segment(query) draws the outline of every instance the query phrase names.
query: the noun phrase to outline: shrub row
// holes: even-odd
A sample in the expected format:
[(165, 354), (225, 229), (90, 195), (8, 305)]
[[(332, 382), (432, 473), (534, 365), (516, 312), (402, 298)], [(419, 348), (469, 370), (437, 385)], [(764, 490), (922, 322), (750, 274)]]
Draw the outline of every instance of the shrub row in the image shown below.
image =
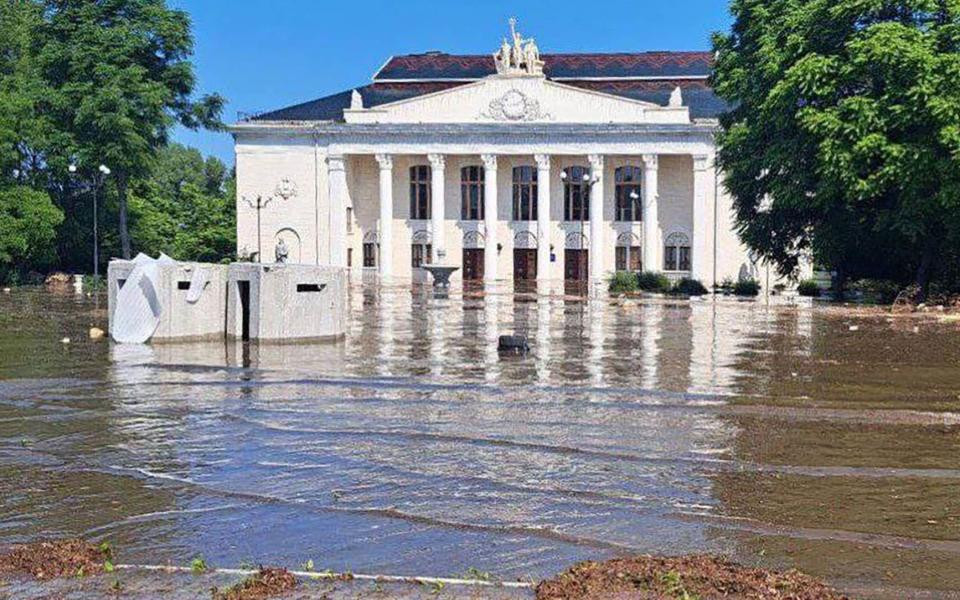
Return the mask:
[(707, 294), (708, 290), (702, 283), (694, 279), (686, 278), (679, 280), (676, 284), (672, 284), (666, 276), (660, 273), (648, 272), (637, 273), (621, 271), (614, 274), (610, 283), (610, 291), (614, 293), (623, 293), (641, 291), (689, 296), (698, 296)]

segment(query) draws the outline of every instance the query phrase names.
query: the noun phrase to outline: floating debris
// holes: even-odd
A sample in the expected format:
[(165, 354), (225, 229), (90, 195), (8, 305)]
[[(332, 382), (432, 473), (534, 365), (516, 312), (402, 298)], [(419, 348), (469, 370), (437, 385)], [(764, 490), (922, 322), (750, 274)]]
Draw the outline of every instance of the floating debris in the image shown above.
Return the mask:
[(71, 339), (69, 337), (65, 337), (61, 339), (61, 343), (63, 344), (67, 344), (71, 343)]
[(90, 339), (97, 340), (102, 339), (105, 335), (105, 331), (97, 327), (91, 327), (89, 330), (89, 335)]
[(46, 580), (55, 578), (93, 575), (104, 572), (104, 564), (109, 558), (108, 553), (90, 543), (77, 539), (46, 541), (14, 546), (10, 552), (0, 556), (0, 572), (28, 574), (39, 580)]
[(814, 578), (795, 571), (781, 573), (744, 567), (722, 558), (704, 555), (680, 557), (660, 557), (644, 556), (597, 562), (590, 561), (578, 564), (555, 578), (541, 582), (536, 589), (536, 600), (584, 600), (614, 598), (719, 598), (762, 600), (770, 599), (845, 600), (844, 596)]
[(287, 570), (282, 568), (261, 568), (258, 572), (248, 577), (241, 582), (223, 591), (214, 590), (212, 594), (214, 600), (263, 600), (282, 595), (296, 587), (298, 583), (296, 577)]

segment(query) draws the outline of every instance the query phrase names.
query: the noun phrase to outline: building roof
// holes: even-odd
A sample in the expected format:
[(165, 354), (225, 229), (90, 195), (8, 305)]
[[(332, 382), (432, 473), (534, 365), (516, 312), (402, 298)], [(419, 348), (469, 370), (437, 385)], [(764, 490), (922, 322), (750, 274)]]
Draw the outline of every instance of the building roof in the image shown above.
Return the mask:
[[(607, 54), (543, 54), (545, 77), (570, 85), (666, 106), (673, 89), (682, 88), (684, 105), (688, 106), (693, 118), (715, 118), (726, 109), (726, 105), (706, 83), (712, 67), (713, 56), (711, 52), (644, 52)], [(436, 52), (392, 57), (374, 76), (372, 83), (355, 89), (363, 98), (363, 106), (369, 108), (467, 84), (496, 73), (492, 55), (452, 55)], [(250, 117), (248, 121), (343, 121), (343, 111), (350, 107), (353, 89)]]

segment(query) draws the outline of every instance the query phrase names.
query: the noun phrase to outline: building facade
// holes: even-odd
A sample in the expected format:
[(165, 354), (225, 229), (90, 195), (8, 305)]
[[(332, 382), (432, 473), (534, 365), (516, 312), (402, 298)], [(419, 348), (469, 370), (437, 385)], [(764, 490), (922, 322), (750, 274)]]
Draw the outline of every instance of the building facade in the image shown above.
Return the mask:
[(367, 86), (244, 119), (231, 128), (236, 140), (239, 253), (273, 262), (279, 245), (289, 262), (348, 266), (352, 274), (402, 281), (425, 280), (424, 264), (460, 266), (453, 278), (481, 281), (599, 281), (618, 270), (661, 271), (673, 278), (693, 277), (708, 286), (758, 273), (734, 230), (731, 200), (716, 169), (714, 134), (724, 105), (707, 86), (713, 56), (708, 52), (541, 55), (534, 41), (522, 38), (511, 23), (511, 35), (492, 56), (458, 56), (435, 52), (390, 58)]

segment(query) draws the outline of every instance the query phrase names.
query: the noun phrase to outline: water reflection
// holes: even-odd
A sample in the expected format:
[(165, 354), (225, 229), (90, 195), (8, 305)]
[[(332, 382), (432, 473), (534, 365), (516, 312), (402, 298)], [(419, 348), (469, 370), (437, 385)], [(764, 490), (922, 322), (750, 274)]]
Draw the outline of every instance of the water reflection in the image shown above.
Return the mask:
[[(575, 560), (621, 552), (727, 552), (747, 562), (799, 567), (850, 585), (950, 588), (960, 570), (960, 446), (956, 362), (960, 355), (960, 332), (947, 326), (919, 323), (917, 331), (880, 317), (855, 319), (842, 313), (758, 302), (594, 299), (518, 294), (512, 288), (435, 296), (429, 289), (356, 287), (350, 292), (350, 331), (344, 343), (315, 345), (197, 344), (130, 347), (83, 341), (83, 329), (102, 316), (77, 301), (29, 291), (0, 299), (0, 498), (0, 543), (48, 535), (76, 534), (121, 542), (131, 560), (179, 560), (199, 551), (221, 566), (248, 560), (296, 565), (312, 557), (322, 567), (385, 572), (455, 574), (473, 566), (507, 577), (549, 574)], [(496, 354), (497, 338), (507, 333), (528, 336), (532, 355), (513, 359)], [(57, 340), (65, 334), (78, 341), (65, 349)], [(40, 322), (22, 318), (40, 311), (50, 317)]]

